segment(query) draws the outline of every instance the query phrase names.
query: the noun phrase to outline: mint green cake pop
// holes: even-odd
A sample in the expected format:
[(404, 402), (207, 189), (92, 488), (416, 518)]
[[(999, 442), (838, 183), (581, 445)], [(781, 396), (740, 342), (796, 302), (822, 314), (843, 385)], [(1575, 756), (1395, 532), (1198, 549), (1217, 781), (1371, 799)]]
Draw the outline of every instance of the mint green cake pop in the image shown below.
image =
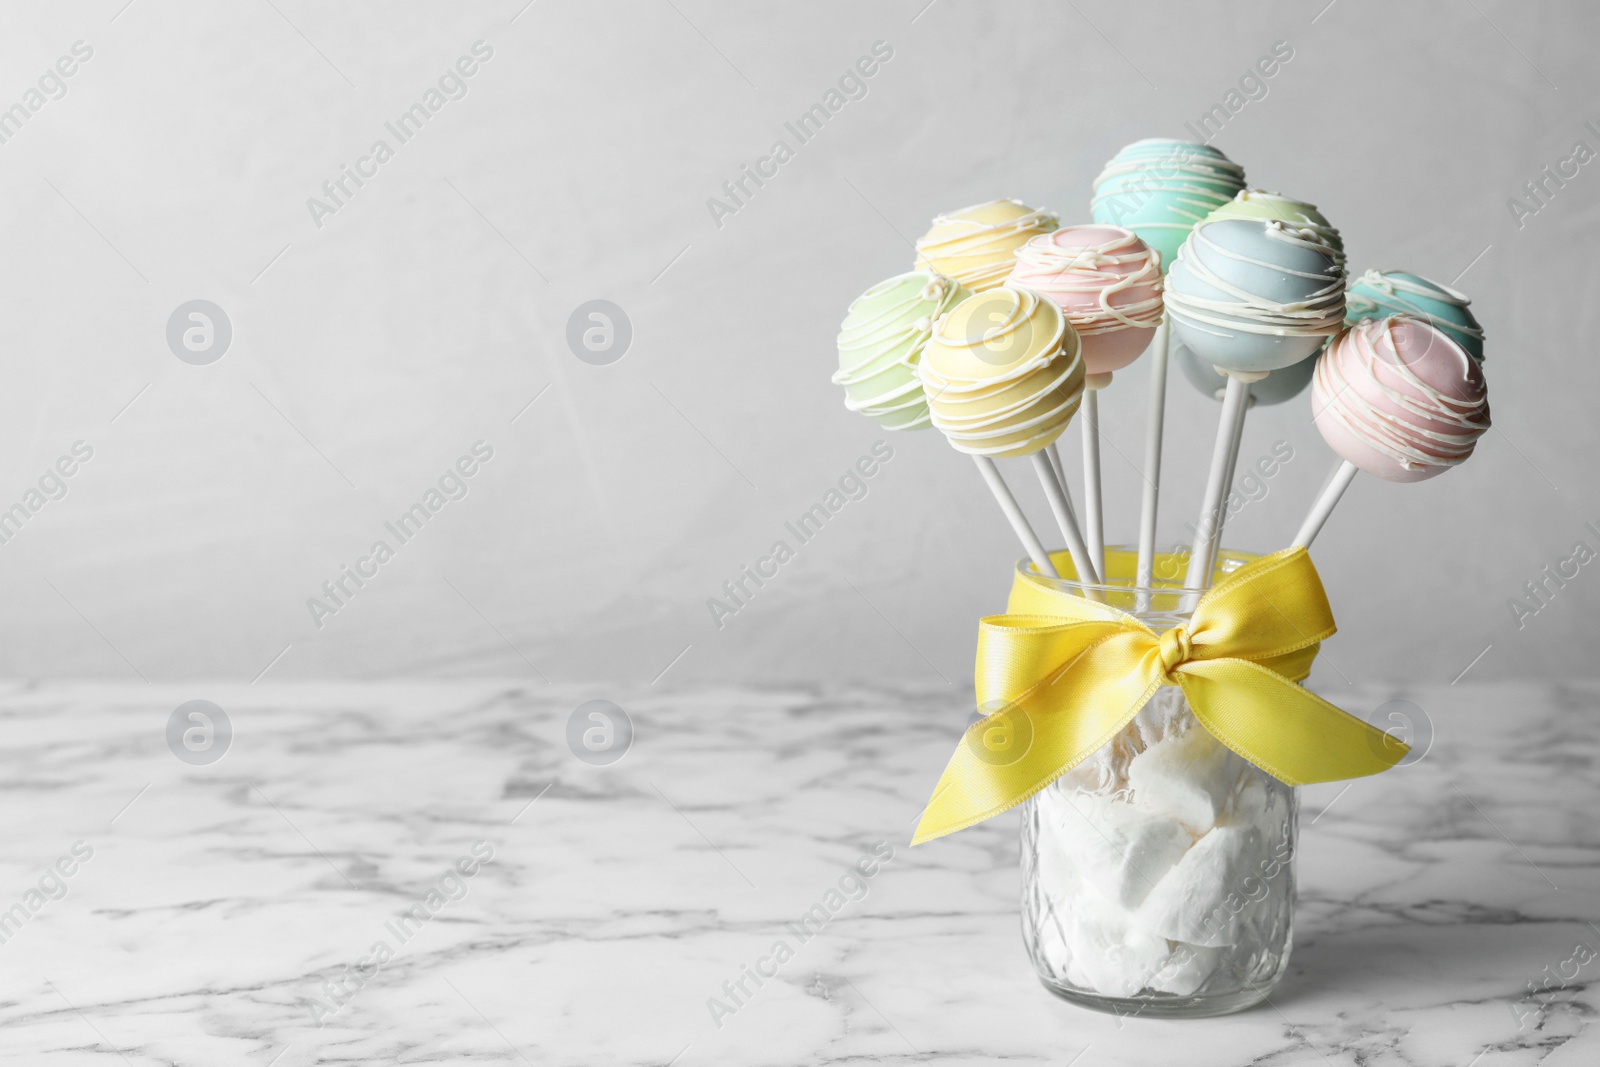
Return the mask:
[(1484, 359), (1484, 331), (1469, 309), (1470, 301), (1465, 295), (1449, 287), (1409, 272), (1368, 270), (1351, 285), (1347, 294), (1346, 322), (1352, 325), (1363, 319), (1378, 319), (1397, 314), (1405, 314), (1422, 320), (1440, 330), (1463, 347), (1479, 363)]
[(1116, 154), (1096, 179), (1090, 208), (1094, 222), (1120, 226), (1131, 230), (1161, 255), (1163, 271), (1169, 269), (1186, 237), (1194, 226), (1245, 188), (1243, 168), (1209, 145), (1164, 139), (1144, 139), (1128, 145)]
[(852, 302), (837, 339), (839, 367), (832, 380), (846, 389), (846, 409), (871, 416), (887, 429), (919, 429), (930, 425), (928, 402), (915, 367), (939, 317), (972, 293), (949, 277), (927, 271), (903, 273), (874, 285)]

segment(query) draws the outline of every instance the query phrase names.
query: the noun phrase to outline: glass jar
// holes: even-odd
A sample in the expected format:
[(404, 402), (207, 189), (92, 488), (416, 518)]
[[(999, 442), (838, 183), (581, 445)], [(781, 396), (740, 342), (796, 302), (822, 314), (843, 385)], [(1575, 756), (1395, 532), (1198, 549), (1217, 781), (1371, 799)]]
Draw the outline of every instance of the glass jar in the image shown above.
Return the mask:
[[(1107, 745), (1024, 804), (1022, 830), (1023, 934), (1036, 971), (1047, 988), (1072, 1002), (1099, 1010), (1152, 1017), (1201, 1017), (1238, 1011), (1265, 999), (1286, 970), (1292, 942), (1297, 791), (1244, 760), (1212, 737), (1195, 719), (1180, 688), (1163, 686), (1128, 726)], [(1187, 621), (1199, 591), (1181, 588), (1187, 551), (1159, 553), (1153, 588), (1134, 588), (1134, 553), (1126, 548), (1107, 548), (1107, 583), (1095, 587), (1072, 579), (1043, 579), (1024, 562), (1029, 579), (1128, 611), (1159, 633)], [(1220, 577), (1254, 557), (1223, 551), (1216, 572)]]

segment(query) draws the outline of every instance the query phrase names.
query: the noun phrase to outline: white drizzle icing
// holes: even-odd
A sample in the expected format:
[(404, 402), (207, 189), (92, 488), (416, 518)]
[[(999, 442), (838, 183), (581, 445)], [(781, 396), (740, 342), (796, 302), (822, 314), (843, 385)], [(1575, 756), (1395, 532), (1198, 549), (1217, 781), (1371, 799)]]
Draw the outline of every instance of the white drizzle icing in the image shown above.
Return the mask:
[[(902, 275), (879, 282), (853, 301), (837, 339), (841, 365), (830, 380), (846, 388), (866, 383), (892, 365), (913, 368), (932, 333), (932, 321), (951, 308), (964, 291), (951, 278), (925, 271), (928, 282), (915, 296), (890, 306), (856, 323), (849, 322), (859, 305), (900, 284), (906, 276)], [(845, 408), (877, 419), (903, 412), (912, 416), (908, 421), (894, 424), (897, 429), (917, 429), (930, 424), (925, 395), (919, 379), (913, 373), (902, 382), (861, 401), (846, 397)], [(888, 364), (882, 363), (885, 354), (904, 346), (906, 352)]]
[[(1342, 267), (1346, 261), (1346, 256), (1342, 249), (1342, 238), (1337, 228), (1324, 221), (1316, 221), (1322, 214), (1315, 205), (1288, 197), (1279, 193), (1258, 189), (1243, 189), (1233, 199), (1233, 203), (1266, 202), (1282, 205), (1281, 209), (1296, 216), (1292, 221), (1297, 228), (1311, 230), (1329, 246)], [(1225, 215), (1220, 217), (1240, 219), (1256, 219), (1262, 216), (1240, 215)]]
[[(1091, 336), (1133, 328), (1153, 328), (1160, 324), (1163, 307), (1160, 256), (1133, 233), (1123, 228), (1120, 235), (1097, 245), (1065, 249), (1058, 244), (1059, 238), (1075, 228), (1069, 228), (1032, 238), (1019, 250), (1011, 278), (1014, 284), (1053, 298), (1080, 336)], [(1071, 294), (1095, 294), (1100, 310), (1084, 312), (1055, 298)], [(1112, 301), (1119, 293), (1140, 286), (1152, 287), (1155, 295), (1149, 298), (1117, 304)], [(1137, 264), (1137, 269), (1122, 275), (1106, 268)]]
[[(1016, 246), (1023, 235), (1047, 233), (1057, 228), (1058, 218), (1047, 210), (1029, 208), (1027, 212), (1015, 218), (991, 223), (979, 222), (964, 216), (997, 202), (970, 206), (934, 217), (929, 232), (915, 243), (917, 267), (930, 268), (936, 260), (947, 274), (963, 285), (975, 291), (991, 288), (1003, 282), (1011, 270), (1013, 258), (1004, 254)], [(954, 231), (935, 240), (930, 233), (947, 227)], [(1003, 256), (998, 263), (984, 262), (997, 255)], [(1022, 201), (1011, 199), (1010, 203), (1027, 208)]]
[[(952, 316), (945, 314), (934, 325), (934, 342), (953, 350), (972, 350), (976, 359), (988, 359), (975, 353), (989, 342), (1012, 334), (1042, 314), (1051, 320), (1044, 343), (1027, 356), (997, 375), (974, 379), (947, 377), (937, 372), (928, 360), (919, 361), (917, 371), (927, 393), (932, 421), (958, 451), (974, 455), (1029, 454), (1060, 434), (1080, 404), (1083, 391), (1081, 347), (1057, 305), (1028, 290), (1005, 286), (993, 291), (1006, 292), (1011, 301), (999, 323), (986, 326), (982, 333), (953, 336), (945, 332)], [(994, 394), (1008, 385), (1032, 386), (1003, 408), (977, 415), (961, 414), (960, 404)], [(1038, 431), (1022, 441), (1004, 441), (1027, 429)], [(1076, 388), (1069, 386), (1076, 374)]]
[[(1139, 222), (1137, 228), (1189, 230), (1244, 187), (1244, 171), (1242, 166), (1197, 144), (1148, 139), (1129, 144), (1107, 163), (1095, 180), (1090, 210), (1099, 219), (1099, 209), (1106, 201), (1136, 199), (1143, 208), (1145, 200), (1158, 194), (1181, 194), (1176, 202), (1163, 205), (1175, 220)], [(1113, 189), (1101, 189), (1106, 183), (1131, 175), (1136, 178)], [(1195, 182), (1210, 182), (1228, 188), (1225, 192)]]
[[(1410, 471), (1459, 465), (1471, 455), (1478, 439), (1491, 426), (1486, 385), (1475, 361), (1450, 337), (1433, 327), (1438, 351), (1459, 356), (1464, 379), (1474, 385), (1472, 396), (1460, 400), (1442, 393), (1419, 377), (1401, 354), (1393, 330), (1409, 316), (1392, 316), (1379, 320), (1366, 320), (1343, 331), (1331, 341), (1316, 366), (1316, 390), (1323, 404), (1317, 418), (1329, 418), (1365, 444)], [(1382, 410), (1355, 386), (1358, 381), (1376, 389), (1397, 411)], [(1406, 387), (1398, 389), (1378, 375), (1378, 363)], [(1433, 430), (1419, 424), (1428, 420), (1457, 428), (1459, 432)], [(1384, 343), (1393, 360), (1380, 359), (1378, 343)]]
[(1466, 310), (1472, 302), (1464, 294), (1440, 283), (1420, 285), (1408, 279), (1369, 269), (1352, 284), (1347, 296), (1348, 315), (1358, 319), (1375, 317), (1383, 308), (1370, 296), (1355, 289), (1360, 285), (1382, 292), (1389, 302), (1407, 314), (1446, 332), (1456, 332), (1482, 342), (1485, 336), (1481, 326), (1453, 321), (1434, 314), (1406, 297), (1419, 296)]
[[(1195, 228), (1178, 254), (1194, 278), (1233, 296), (1233, 300), (1221, 300), (1189, 294), (1169, 283), (1164, 301), (1175, 316), (1220, 329), (1279, 336), (1334, 335), (1342, 325), (1345, 313), (1344, 294), (1345, 272), (1333, 257), (1333, 250), (1312, 231), (1291, 227), (1279, 220), (1261, 220), (1267, 238), (1315, 251), (1328, 260), (1332, 272), (1305, 272), (1227, 249), (1205, 235), (1212, 223)], [(1217, 273), (1207, 261), (1210, 256), (1265, 268), (1325, 284), (1298, 301), (1278, 302), (1244, 289)]]

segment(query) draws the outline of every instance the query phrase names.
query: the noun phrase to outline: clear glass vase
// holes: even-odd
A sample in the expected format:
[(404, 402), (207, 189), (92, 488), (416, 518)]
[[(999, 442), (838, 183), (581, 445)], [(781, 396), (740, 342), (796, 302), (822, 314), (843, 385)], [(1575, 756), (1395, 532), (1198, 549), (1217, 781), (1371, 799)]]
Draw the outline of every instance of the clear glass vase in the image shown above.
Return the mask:
[[(1199, 1017), (1238, 1011), (1264, 999), (1285, 972), (1292, 942), (1297, 791), (1255, 767), (1215, 740), (1195, 719), (1180, 689), (1164, 686), (1127, 727), (1100, 751), (1025, 803), (1022, 828), (1023, 930), (1026, 945), (1041, 981), (1059, 996), (1094, 1009), (1152, 1017)], [(1108, 584), (1093, 587), (1070, 579), (1032, 579), (1127, 610), (1158, 632), (1186, 622), (1198, 592), (1159, 582), (1162, 573), (1182, 576), (1183, 553), (1164, 553), (1158, 560), (1156, 587), (1142, 590), (1132, 587), (1131, 553), (1108, 549)], [(1218, 563), (1219, 576), (1243, 564), (1250, 556), (1224, 552)]]

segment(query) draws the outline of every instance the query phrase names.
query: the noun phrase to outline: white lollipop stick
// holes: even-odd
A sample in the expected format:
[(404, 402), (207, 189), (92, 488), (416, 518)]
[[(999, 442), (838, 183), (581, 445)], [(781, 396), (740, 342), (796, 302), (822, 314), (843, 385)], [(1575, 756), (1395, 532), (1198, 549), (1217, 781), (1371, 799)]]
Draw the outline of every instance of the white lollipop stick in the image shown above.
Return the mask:
[(974, 455), (973, 459), (989, 488), (1037, 570), (1046, 577), (1060, 578), (1043, 546), (1038, 539), (992, 460), (986, 456)]
[(1170, 333), (1167, 319), (1163, 317), (1150, 346), (1151, 370), (1151, 387), (1145, 453), (1143, 493), (1141, 507), (1135, 584), (1142, 591), (1137, 594), (1136, 609), (1142, 611), (1150, 610), (1150, 595), (1147, 590), (1153, 585), (1153, 568), (1161, 462), (1165, 396), (1168, 366), (1168, 352)]
[[(1237, 442), (1243, 426), (1243, 416), (1246, 409), (1251, 375), (1230, 374), (1223, 402), (1223, 408), (1198, 524), (1196, 538), (1191, 550), (1184, 586), (1194, 589), (1203, 589), (1210, 585), (1210, 562), (1216, 547), (1216, 538), (1225, 489), (1229, 456), (1237, 447)], [(1192, 610), (1195, 604), (1189, 603), (1187, 610)]]
[(1063, 464), (1059, 454), (1056, 442), (1052, 442), (1044, 451), (1048, 454), (1058, 483), (1065, 487), (1067, 483)]
[(1088, 552), (1097, 574), (1104, 570), (1104, 531), (1099, 438), (1098, 391), (1110, 383), (1111, 375), (1107, 373), (1086, 375), (1082, 407), (1085, 514), (1085, 529)]
[[(1238, 458), (1242, 440), (1242, 433), (1234, 438), (1227, 462), (1222, 501), (1219, 511), (1213, 542), (1211, 558), (1207, 563), (1205, 571), (1208, 575), (1214, 573), (1217, 557), (1220, 552), (1226, 522), (1229, 515), (1229, 504), (1231, 500), (1232, 485), (1236, 475)], [(1256, 405), (1255, 396), (1247, 396), (1245, 415)], [(1241, 427), (1245, 418), (1242, 414)]]
[(1294, 547), (1307, 548), (1311, 545), (1358, 471), (1357, 467), (1348, 461), (1343, 461), (1312, 506), (1293, 542)]
[(1033, 454), (1032, 459), (1036, 472), (1071, 556), (1080, 581), (1092, 584), (1100, 584), (1100, 573), (1079, 530), (1077, 519), (1064, 480), (1059, 480), (1045, 452), (1055, 448), (1053, 443), (1047, 449)]

